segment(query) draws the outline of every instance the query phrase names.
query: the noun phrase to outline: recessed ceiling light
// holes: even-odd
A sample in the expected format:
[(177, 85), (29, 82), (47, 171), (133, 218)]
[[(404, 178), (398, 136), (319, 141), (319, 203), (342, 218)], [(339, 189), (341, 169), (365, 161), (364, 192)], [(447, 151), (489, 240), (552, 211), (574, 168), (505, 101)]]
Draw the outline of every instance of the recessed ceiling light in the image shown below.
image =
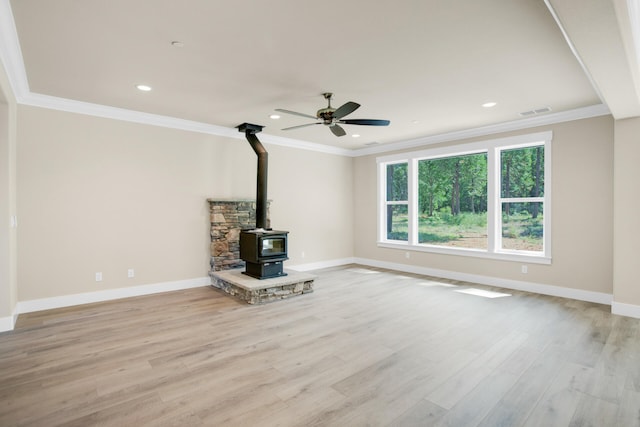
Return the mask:
[(361, 136), (358, 134), (353, 134), (352, 137), (354, 138), (358, 138)]
[(271, 119), (278, 119), (282, 116), (275, 114), (273, 114), (269, 116)]
[(147, 92), (152, 90), (152, 88), (150, 86), (142, 84), (139, 84), (135, 86), (138, 90)]
[(495, 102), (487, 102), (482, 104), (482, 107), (486, 108), (490, 108), (495, 106), (498, 104)]
[(413, 119), (412, 124), (418, 124), (421, 122), (418, 120), (414, 120)]

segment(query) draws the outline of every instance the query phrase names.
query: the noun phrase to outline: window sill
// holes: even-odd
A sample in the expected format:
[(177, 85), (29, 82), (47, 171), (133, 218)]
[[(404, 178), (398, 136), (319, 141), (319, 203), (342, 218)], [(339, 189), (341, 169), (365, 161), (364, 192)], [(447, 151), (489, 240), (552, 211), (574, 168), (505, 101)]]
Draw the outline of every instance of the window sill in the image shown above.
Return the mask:
[(416, 251), (449, 255), (481, 258), (505, 261), (509, 261), (533, 264), (543, 264), (550, 265), (552, 261), (551, 257), (535, 253), (495, 252), (497, 253), (491, 253), (481, 249), (454, 248), (429, 245), (411, 245), (406, 242), (379, 241), (376, 246), (385, 248)]

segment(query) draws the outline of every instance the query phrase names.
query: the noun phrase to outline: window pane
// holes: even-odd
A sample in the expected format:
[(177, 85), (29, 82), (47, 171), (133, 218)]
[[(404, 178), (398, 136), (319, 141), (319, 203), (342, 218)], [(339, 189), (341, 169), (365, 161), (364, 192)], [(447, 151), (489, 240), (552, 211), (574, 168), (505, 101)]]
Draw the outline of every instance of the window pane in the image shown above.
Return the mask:
[(391, 164), (386, 167), (387, 176), (386, 180), (387, 184), (387, 201), (404, 201), (408, 200), (407, 193), (408, 195), (408, 180), (407, 176), (408, 168), (408, 163), (401, 163), (399, 164)]
[(501, 195), (503, 198), (540, 197), (544, 196), (544, 146), (538, 146), (525, 148), (506, 150), (501, 151)]
[(544, 231), (543, 220), (543, 203), (539, 202), (533, 203), (502, 203), (502, 249), (517, 250), (542, 252)]
[(387, 240), (393, 240), (408, 241), (408, 205), (387, 205)]
[(418, 241), (420, 243), (444, 246), (483, 249), (487, 249), (487, 153), (476, 154), (435, 159), (422, 160), (418, 162), (418, 192), (419, 212), (418, 224), (419, 228)]

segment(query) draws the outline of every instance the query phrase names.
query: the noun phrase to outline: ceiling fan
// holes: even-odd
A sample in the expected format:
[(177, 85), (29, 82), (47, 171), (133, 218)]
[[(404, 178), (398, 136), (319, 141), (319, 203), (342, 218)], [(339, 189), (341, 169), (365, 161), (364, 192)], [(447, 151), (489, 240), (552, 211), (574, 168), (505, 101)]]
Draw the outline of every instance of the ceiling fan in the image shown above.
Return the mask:
[(331, 103), (332, 93), (327, 92), (322, 94), (328, 103), (328, 106), (317, 111), (316, 116), (314, 116), (284, 109), (275, 109), (280, 112), (318, 120), (317, 122), (290, 127), (281, 130), (290, 130), (314, 125), (323, 124), (329, 127), (331, 131), (335, 136), (340, 137), (346, 135), (345, 131), (339, 124), (379, 126), (389, 126), (390, 120), (362, 119), (342, 119), (360, 107), (360, 104), (353, 102), (348, 102), (336, 109), (331, 107)]

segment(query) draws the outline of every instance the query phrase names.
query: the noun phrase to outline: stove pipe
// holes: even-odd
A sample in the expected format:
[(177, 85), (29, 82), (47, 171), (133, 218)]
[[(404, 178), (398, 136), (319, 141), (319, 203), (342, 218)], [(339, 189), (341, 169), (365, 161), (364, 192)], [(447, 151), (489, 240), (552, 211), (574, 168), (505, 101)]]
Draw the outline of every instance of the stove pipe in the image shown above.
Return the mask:
[(237, 126), (240, 132), (244, 132), (245, 136), (258, 158), (257, 167), (257, 183), (256, 206), (256, 229), (267, 229), (267, 179), (268, 153), (255, 134), (261, 131), (263, 126), (246, 123)]

